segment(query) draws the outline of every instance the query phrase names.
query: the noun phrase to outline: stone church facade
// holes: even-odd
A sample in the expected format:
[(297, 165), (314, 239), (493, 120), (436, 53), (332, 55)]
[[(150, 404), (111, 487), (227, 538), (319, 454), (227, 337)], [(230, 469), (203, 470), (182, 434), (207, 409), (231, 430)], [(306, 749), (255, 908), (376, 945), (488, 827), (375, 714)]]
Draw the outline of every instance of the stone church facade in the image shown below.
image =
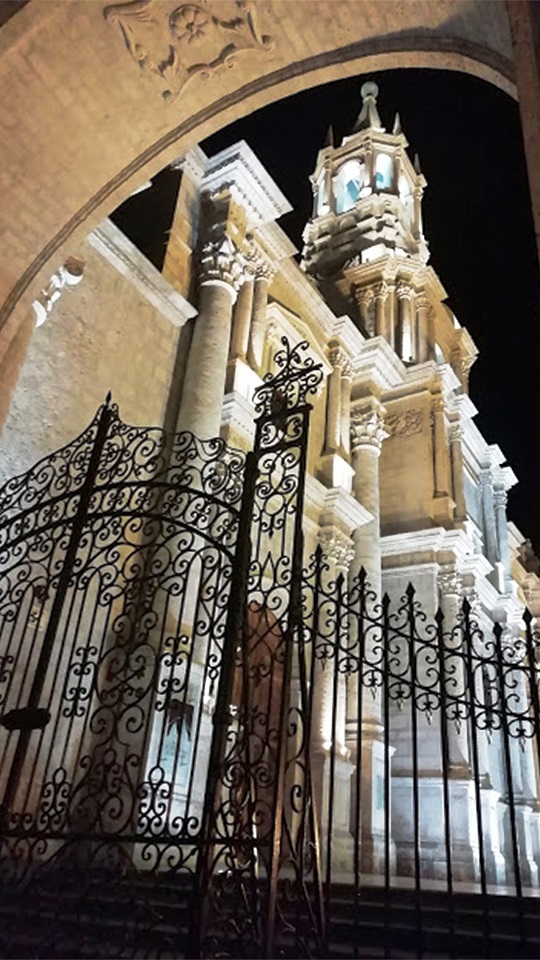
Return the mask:
[[(329, 140), (319, 153), (312, 177), (314, 211), (305, 229), (301, 258), (277, 221), (291, 206), (247, 144), (241, 142), (208, 159), (199, 147), (177, 161), (181, 181), (163, 272), (159, 273), (110, 220), (101, 224), (60, 269), (35, 303), (36, 329), (14, 393), (3, 436), (1, 471), (4, 479), (22, 471), (81, 431), (110, 387), (125, 420), (190, 430), (203, 439), (221, 435), (231, 446), (249, 450), (254, 436), (253, 392), (271, 366), (283, 335), (294, 344), (307, 339), (312, 357), (324, 366), (324, 384), (315, 401), (309, 449), (304, 526), (306, 552), (322, 544), (333, 573), (354, 577), (363, 566), (373, 589), (398, 601), (411, 581), (429, 618), (440, 606), (448, 623), (455, 621), (464, 597), (486, 635), (495, 621), (502, 623), (509, 639), (519, 634), (524, 604), (540, 617), (539, 565), (524, 537), (507, 518), (507, 494), (517, 480), (500, 447), (487, 441), (474, 424), (476, 409), (467, 389), (469, 373), (478, 350), (448, 306), (444, 286), (431, 265), (422, 223), (422, 198), (426, 183), (417, 157), (411, 162), (398, 116), (389, 133), (379, 115), (376, 84), (362, 87), (362, 107), (353, 131), (338, 145)], [(471, 880), (478, 874), (470, 745), (466, 728), (454, 731), (449, 744), (456, 878)], [(537, 763), (531, 747), (516, 748), (514, 787), (526, 885), (537, 884), (540, 867), (540, 823)], [(483, 738), (479, 741), (490, 882), (505, 882), (505, 823), (502, 760)], [(364, 833), (370, 837), (369, 868), (379, 871), (382, 839), (376, 796), (382, 776), (381, 705), (375, 702), (363, 730), (365, 778), (370, 799)], [(410, 760), (397, 732), (392, 748), (392, 843), (406, 874), (410, 845)], [(347, 870), (347, 799), (358, 730), (351, 697), (347, 696), (337, 735), (341, 795), (338, 860)], [(426, 729), (420, 758), (426, 772), (419, 780), (425, 809), (436, 808), (441, 783), (429, 773), (430, 735)], [(424, 856), (437, 860), (441, 827), (428, 816), (423, 826)], [(329, 720), (322, 700), (316, 722), (321, 756), (329, 749)]]

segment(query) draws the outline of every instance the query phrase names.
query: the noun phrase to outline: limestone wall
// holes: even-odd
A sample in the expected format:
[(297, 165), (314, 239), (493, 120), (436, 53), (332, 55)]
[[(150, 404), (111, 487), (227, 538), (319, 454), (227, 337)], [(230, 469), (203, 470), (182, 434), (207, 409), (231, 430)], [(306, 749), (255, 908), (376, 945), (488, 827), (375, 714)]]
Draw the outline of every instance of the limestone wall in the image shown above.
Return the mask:
[(126, 277), (122, 275), (86, 240), (76, 252), (85, 265), (83, 281), (76, 287), (64, 291), (46, 323), (34, 331), (13, 397), (10, 410), (0, 443), (0, 481), (25, 470), (42, 457), (70, 441), (83, 430), (110, 389), (123, 419), (136, 424), (161, 425), (163, 421), (179, 331)]

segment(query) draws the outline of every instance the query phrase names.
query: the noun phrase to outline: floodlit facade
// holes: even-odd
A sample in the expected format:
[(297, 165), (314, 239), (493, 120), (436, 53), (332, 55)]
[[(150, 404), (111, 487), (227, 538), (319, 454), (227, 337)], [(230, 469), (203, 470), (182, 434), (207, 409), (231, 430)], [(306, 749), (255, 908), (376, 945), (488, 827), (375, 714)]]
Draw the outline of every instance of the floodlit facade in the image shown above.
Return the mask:
[[(304, 527), (306, 553), (321, 543), (333, 574), (353, 578), (363, 566), (374, 591), (398, 603), (410, 581), (428, 618), (440, 607), (448, 624), (455, 622), (464, 597), (486, 636), (495, 621), (502, 622), (508, 642), (519, 635), (524, 604), (540, 616), (539, 566), (525, 538), (507, 518), (507, 493), (517, 481), (500, 448), (486, 440), (475, 425), (476, 408), (468, 393), (468, 374), (478, 354), (474, 342), (447, 305), (445, 289), (431, 264), (422, 222), (422, 198), (426, 183), (417, 157), (412, 163), (398, 116), (387, 131), (379, 113), (376, 84), (365, 83), (358, 121), (340, 145), (329, 139), (318, 155), (312, 178), (313, 206), (300, 255), (277, 222), (291, 205), (246, 143), (238, 143), (209, 159), (198, 147), (176, 162), (182, 177), (163, 272), (159, 273), (110, 220), (98, 226), (51, 279), (34, 305), (37, 326), (16, 387), (3, 435), (2, 477), (18, 473), (80, 432), (94, 412), (96, 398), (111, 388), (125, 420), (188, 430), (204, 440), (220, 435), (233, 447), (249, 450), (254, 436), (253, 392), (270, 370), (283, 335), (293, 344), (307, 340), (311, 357), (324, 368), (323, 384), (315, 400), (309, 447)], [(457, 879), (474, 880), (479, 872), (468, 726), (456, 724), (449, 741), (454, 871)], [(384, 778), (383, 710), (376, 696), (363, 716), (363, 869), (379, 873), (383, 854), (382, 786)], [(491, 883), (504, 883), (507, 836), (503, 757), (487, 735), (478, 738), (488, 875)], [(334, 826), (336, 866), (345, 874), (351, 869), (350, 798), (359, 723), (352, 680), (344, 689), (336, 734), (338, 796)], [(515, 744), (514, 788), (524, 883), (535, 886), (540, 872), (540, 822), (537, 762), (531, 745)], [(425, 716), (421, 725), (418, 780), (422, 806), (421, 851), (423, 875), (438, 880), (444, 867), (442, 822), (437, 813), (442, 787), (435, 760), (435, 736)], [(412, 874), (411, 765), (406, 718), (394, 716), (392, 750), (392, 856), (402, 875)], [(332, 737), (324, 690), (317, 700), (316, 753), (323, 783)]]

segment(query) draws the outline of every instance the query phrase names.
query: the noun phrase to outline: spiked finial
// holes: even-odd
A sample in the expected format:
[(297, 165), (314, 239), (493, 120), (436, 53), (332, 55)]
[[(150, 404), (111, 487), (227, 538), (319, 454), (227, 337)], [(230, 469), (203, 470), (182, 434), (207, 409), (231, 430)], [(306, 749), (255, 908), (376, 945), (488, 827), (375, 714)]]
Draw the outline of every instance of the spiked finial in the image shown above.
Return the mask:
[(393, 135), (398, 135), (402, 133), (402, 128), (401, 123), (400, 116), (398, 112), (396, 112), (393, 125), (392, 132)]
[(420, 175), (422, 172), (418, 153), (415, 153), (414, 158), (413, 164), (415, 172)]
[(353, 129), (353, 133), (370, 128), (380, 131), (384, 131), (380, 117), (377, 108), (376, 102), (378, 94), (378, 87), (376, 83), (372, 82), (365, 82), (361, 88), (361, 94), (363, 101), (361, 110)]
[(334, 132), (331, 124), (328, 128), (324, 144), (324, 147), (329, 147), (334, 148)]

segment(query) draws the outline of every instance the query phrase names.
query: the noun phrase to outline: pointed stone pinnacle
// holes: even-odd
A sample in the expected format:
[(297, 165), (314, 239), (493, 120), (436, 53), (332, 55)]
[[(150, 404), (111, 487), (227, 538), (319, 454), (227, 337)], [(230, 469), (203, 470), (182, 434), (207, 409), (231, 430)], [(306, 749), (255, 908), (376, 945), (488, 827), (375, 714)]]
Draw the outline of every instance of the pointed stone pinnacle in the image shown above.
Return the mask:
[(328, 128), (324, 144), (325, 147), (329, 147), (334, 148), (334, 132), (331, 124)]
[(418, 174), (422, 174), (419, 157), (418, 153), (415, 153), (414, 158), (413, 164), (415, 172)]
[(376, 83), (369, 81), (362, 85), (361, 90), (361, 94), (363, 101), (362, 108), (353, 129), (353, 133), (370, 128), (380, 131), (384, 130), (377, 108), (376, 102), (378, 94), (378, 87)]
[(392, 132), (393, 135), (398, 135), (402, 133), (402, 128), (401, 123), (400, 116), (397, 111), (395, 115), (394, 122)]

